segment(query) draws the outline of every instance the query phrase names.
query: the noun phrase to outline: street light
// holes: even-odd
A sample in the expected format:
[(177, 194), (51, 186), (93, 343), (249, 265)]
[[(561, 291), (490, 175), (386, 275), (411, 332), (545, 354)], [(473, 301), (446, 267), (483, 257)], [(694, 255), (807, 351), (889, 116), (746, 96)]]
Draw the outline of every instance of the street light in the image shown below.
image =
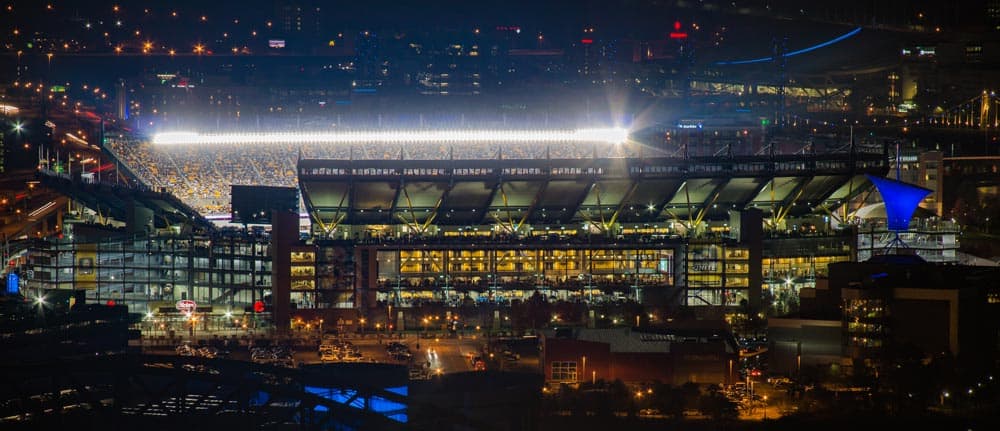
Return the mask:
[(767, 395), (763, 395), (762, 397), (763, 403), (763, 420), (766, 420), (767, 406), (767, 399), (768, 399)]

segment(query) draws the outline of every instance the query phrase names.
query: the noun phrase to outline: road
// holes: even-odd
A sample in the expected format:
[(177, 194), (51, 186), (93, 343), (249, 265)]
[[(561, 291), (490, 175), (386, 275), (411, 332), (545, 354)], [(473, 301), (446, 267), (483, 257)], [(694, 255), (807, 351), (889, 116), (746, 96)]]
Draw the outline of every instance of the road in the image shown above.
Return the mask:
[[(421, 339), (412, 334), (402, 338), (391, 339), (380, 337), (352, 338), (346, 339), (357, 347), (365, 361), (404, 365), (428, 364), (430, 372), (444, 374), (471, 371), (473, 370), (469, 357), (480, 355), (485, 342), (482, 338), (473, 336), (458, 338)], [(310, 346), (298, 346), (292, 356), (296, 364), (314, 364), (321, 363), (318, 347)], [(408, 346), (413, 356), (410, 362), (397, 360), (390, 357), (386, 350), (386, 346), (391, 341), (400, 342)], [(175, 345), (145, 346), (145, 353), (173, 355)], [(245, 345), (231, 349), (229, 359), (250, 360), (249, 350)]]

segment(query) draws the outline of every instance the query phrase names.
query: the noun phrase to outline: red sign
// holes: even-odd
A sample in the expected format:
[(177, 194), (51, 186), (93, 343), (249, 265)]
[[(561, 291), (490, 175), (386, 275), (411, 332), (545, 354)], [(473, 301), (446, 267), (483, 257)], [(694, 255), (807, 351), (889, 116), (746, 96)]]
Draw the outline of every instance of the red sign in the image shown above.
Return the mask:
[(258, 313), (260, 313), (264, 312), (265, 306), (263, 302), (261, 301), (256, 301), (253, 305), (253, 310)]
[(581, 39), (581, 43), (587, 45), (591, 44), (593, 43), (593, 39)]
[(192, 300), (181, 300), (176, 303), (176, 307), (179, 311), (187, 313), (192, 312), (196, 310), (197, 306), (196, 302)]
[(675, 30), (668, 35), (672, 39), (684, 39), (688, 37), (687, 33), (681, 31), (681, 25), (680, 21), (675, 21), (673, 28)]
[(106, 301), (106, 305), (110, 307), (114, 307), (116, 304), (116, 303), (113, 299)]

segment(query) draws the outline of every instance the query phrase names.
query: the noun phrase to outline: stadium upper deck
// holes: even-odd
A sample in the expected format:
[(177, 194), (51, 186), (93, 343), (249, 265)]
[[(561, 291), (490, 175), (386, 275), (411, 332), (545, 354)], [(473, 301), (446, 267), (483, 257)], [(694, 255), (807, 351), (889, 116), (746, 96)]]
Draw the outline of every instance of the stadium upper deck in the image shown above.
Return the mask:
[(383, 160), (301, 160), (298, 165), (299, 185), (317, 231), (329, 234), (339, 225), (408, 225), (413, 233), (421, 234), (430, 224), (468, 226), (490, 225), (503, 227), (515, 234), (522, 226), (579, 223), (593, 226), (591, 230), (606, 231), (616, 223), (653, 223), (671, 220), (707, 220), (728, 218), (728, 210), (754, 207), (773, 214), (780, 210), (786, 217), (808, 214), (821, 205), (833, 207), (868, 188), (864, 174), (884, 175), (889, 165), (882, 152), (847, 152), (838, 154), (731, 157), (507, 160)]
[[(767, 146), (753, 136), (720, 136), (703, 132), (675, 133), (672, 142), (639, 142), (619, 128), (568, 131), (435, 131), (293, 134), (289, 133), (224, 135), (170, 134), (146, 140), (120, 135), (109, 137), (106, 149), (148, 186), (170, 192), (204, 215), (229, 214), (230, 185), (296, 186), (302, 174), (295, 169), (300, 160), (331, 160), (332, 166), (365, 169), (391, 166), (393, 174), (416, 179), (420, 175), (404, 174), (403, 167), (421, 165), (454, 175), (454, 167), (464, 166), (494, 175), (510, 177), (494, 166), (510, 169), (523, 167), (535, 175), (551, 175), (556, 166), (584, 177), (586, 168), (599, 165), (603, 173), (596, 175), (611, 182), (594, 181), (599, 194), (583, 199), (597, 209), (632, 193), (629, 206), (654, 204), (658, 210), (676, 210), (678, 196), (668, 199), (643, 190), (647, 185), (663, 193), (678, 192), (679, 180), (698, 177), (683, 193), (684, 202), (711, 199), (719, 191), (719, 202), (760, 204), (770, 199), (729, 196), (761, 193), (782, 197), (806, 187), (814, 199), (801, 199), (807, 202), (817, 202), (821, 196), (840, 196), (827, 189), (833, 184), (843, 185), (855, 168), (851, 151), (863, 154), (868, 163), (882, 158), (881, 149), (850, 150), (841, 143), (819, 144), (799, 141), (777, 142)], [(646, 160), (662, 160), (665, 178), (658, 183), (650, 178), (652, 166), (642, 169), (643, 185), (632, 191), (629, 180), (637, 173), (627, 170)], [(558, 208), (573, 206), (583, 193), (576, 185), (564, 190), (555, 182), (548, 193), (566, 200)], [(382, 209), (414, 207), (429, 210), (434, 204), (402, 203), (407, 197), (394, 195), (382, 201)], [(746, 190), (734, 192), (709, 177), (732, 174), (750, 176), (737, 182)], [(790, 179), (808, 176), (814, 169), (825, 173), (806, 186)], [(772, 171), (788, 171), (776, 177), (774, 194), (766, 189)], [(827, 154), (844, 159), (842, 165), (829, 165)], [(514, 194), (517, 184), (504, 187), (503, 194)], [(593, 188), (587, 180), (579, 183)], [(321, 206), (335, 207), (338, 202)]]

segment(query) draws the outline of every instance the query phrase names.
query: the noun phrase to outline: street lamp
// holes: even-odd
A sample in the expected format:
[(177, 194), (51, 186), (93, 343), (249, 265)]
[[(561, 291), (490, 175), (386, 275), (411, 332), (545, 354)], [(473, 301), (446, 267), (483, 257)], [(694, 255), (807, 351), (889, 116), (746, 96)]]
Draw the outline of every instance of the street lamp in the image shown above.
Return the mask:
[(768, 399), (767, 395), (763, 395), (762, 397), (763, 403), (763, 420), (766, 420), (767, 407), (767, 399)]

